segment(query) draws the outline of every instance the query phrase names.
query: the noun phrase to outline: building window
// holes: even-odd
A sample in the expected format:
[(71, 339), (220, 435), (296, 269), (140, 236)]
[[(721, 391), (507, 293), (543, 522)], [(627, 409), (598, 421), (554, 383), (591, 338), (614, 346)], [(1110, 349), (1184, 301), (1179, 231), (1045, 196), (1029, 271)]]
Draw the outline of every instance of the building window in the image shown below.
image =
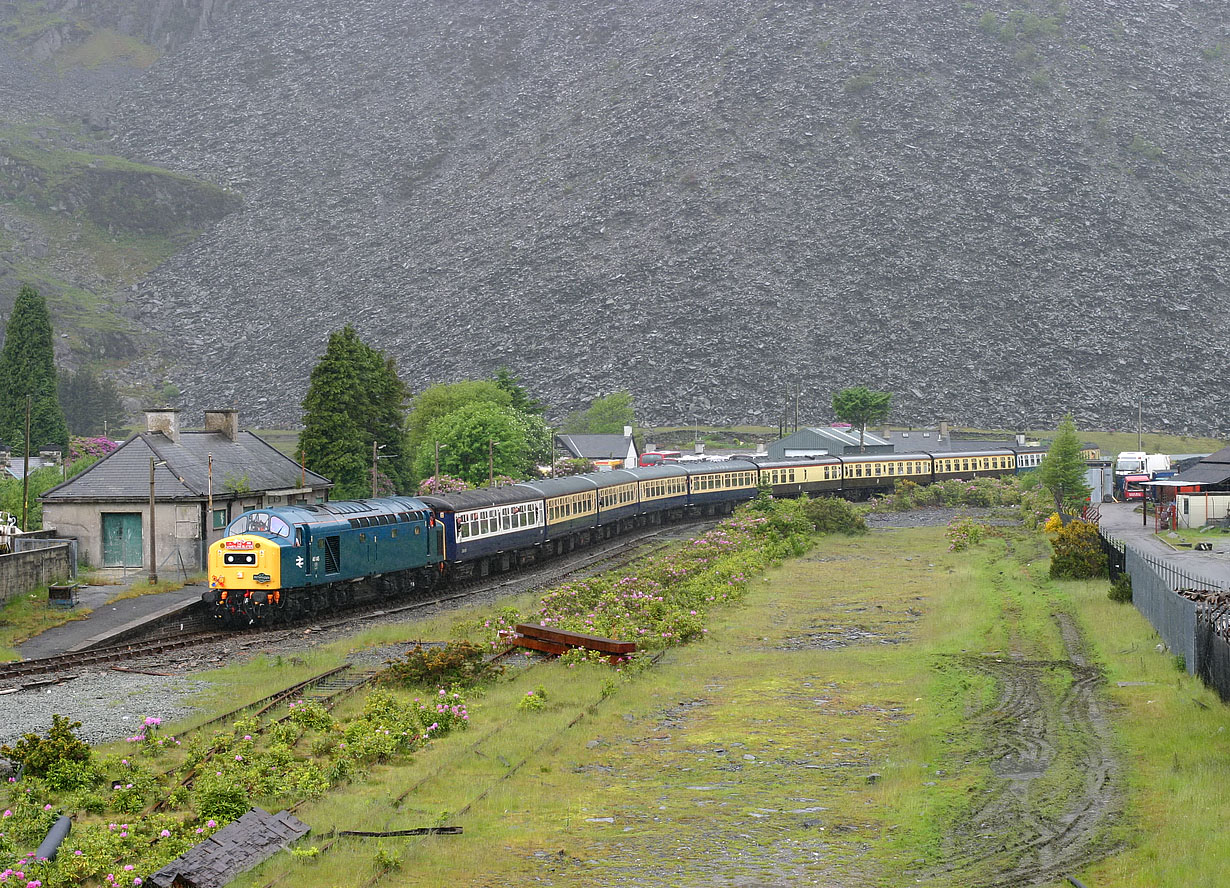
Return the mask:
[(214, 509), (212, 513), (212, 526), (214, 530), (220, 530), (225, 528), (227, 524), (228, 510), (224, 509)]

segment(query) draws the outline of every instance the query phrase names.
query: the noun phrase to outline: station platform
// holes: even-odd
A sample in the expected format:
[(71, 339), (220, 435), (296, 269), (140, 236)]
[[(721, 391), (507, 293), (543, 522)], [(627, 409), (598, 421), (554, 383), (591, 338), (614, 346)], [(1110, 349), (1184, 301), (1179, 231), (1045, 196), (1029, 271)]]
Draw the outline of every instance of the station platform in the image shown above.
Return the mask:
[[(189, 585), (174, 591), (144, 595), (107, 604), (107, 600), (124, 591), (124, 585), (82, 586), (77, 593), (77, 605), (67, 612), (93, 609), (86, 618), (72, 621), (49, 629), (18, 645), (17, 650), (23, 659), (55, 656), (105, 645), (152, 620), (173, 620), (175, 615), (197, 613), (204, 585)], [(130, 585), (136, 586), (147, 581), (143, 578)]]

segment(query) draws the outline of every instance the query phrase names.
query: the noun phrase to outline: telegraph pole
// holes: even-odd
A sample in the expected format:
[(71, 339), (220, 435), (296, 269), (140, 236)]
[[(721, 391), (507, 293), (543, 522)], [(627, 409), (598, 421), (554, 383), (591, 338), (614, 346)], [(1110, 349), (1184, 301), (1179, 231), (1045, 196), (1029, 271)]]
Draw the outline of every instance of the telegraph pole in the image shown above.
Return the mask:
[(23, 475), (22, 516), (21, 526), (23, 532), (29, 532), (28, 519), (28, 512), (29, 498), (28, 494), (29, 484), (29, 468), (31, 443), (30, 439), (31, 433), (31, 418), (32, 396), (28, 395), (25, 414), (25, 449)]
[(150, 536), (150, 559), (149, 582), (152, 586), (157, 583), (156, 535), (155, 504), (155, 470), (156, 458), (151, 455), (149, 473), (149, 508), (150, 518), (149, 522)]

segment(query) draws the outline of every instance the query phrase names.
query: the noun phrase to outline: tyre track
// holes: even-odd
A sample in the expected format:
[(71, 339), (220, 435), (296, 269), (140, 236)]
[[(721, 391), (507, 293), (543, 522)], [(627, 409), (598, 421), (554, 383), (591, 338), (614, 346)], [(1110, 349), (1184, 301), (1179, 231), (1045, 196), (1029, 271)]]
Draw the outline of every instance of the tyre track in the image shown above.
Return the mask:
[[(979, 656), (961, 657), (962, 665), (991, 677), (996, 682), (997, 700), (972, 720), (981, 734), (991, 741), (984, 751), (995, 779), (992, 786), (950, 838), (946, 863), (919, 875), (923, 880), (948, 884), (976, 884), (983, 888), (1007, 888), (1052, 883), (1112, 850), (1108, 830), (1120, 812), (1121, 771), (1109, 739), (1110, 731), (1100, 697), (1103, 675), (1088, 663), (1080, 631), (1066, 613), (1055, 616), (1068, 660), (1030, 660)], [(1043, 793), (1057, 783), (1067, 789), (1067, 796), (1059, 800)]]

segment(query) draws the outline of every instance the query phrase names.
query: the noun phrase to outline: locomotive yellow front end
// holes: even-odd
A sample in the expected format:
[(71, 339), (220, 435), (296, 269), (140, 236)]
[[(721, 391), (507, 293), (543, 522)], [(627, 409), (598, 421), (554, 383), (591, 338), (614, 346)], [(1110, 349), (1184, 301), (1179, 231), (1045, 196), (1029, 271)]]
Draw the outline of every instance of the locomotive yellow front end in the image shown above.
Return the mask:
[(264, 536), (245, 534), (225, 538), (211, 545), (209, 553), (209, 590), (201, 596), (212, 608), (215, 617), (229, 624), (250, 624), (259, 620), (266, 608), (280, 606), (282, 593), (281, 546)]

